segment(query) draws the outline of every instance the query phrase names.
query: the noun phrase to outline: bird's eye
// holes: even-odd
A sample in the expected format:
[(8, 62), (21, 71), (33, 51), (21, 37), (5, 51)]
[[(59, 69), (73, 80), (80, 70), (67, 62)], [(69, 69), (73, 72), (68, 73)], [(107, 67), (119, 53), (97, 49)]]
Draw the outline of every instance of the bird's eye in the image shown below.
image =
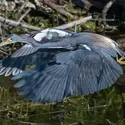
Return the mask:
[(10, 44), (12, 42), (12, 38), (8, 38), (7, 40)]

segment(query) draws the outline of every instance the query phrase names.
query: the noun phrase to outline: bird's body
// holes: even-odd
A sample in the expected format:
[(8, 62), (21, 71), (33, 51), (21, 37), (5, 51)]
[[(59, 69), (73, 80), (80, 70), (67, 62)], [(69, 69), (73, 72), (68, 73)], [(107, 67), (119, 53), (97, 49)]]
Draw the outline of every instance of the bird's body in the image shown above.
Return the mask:
[[(23, 36), (12, 35), (9, 40), (9, 42), (13, 41), (18, 42), (22, 42), (27, 43), (23, 47), (18, 50), (13, 54), (7, 58), (1, 60), (0, 65), (0, 73), (1, 75), (5, 74), (5, 76), (14, 75), (13, 79), (18, 79), (22, 78), (22, 80), (18, 82), (15, 86), (17, 88), (23, 87), (18, 94), (25, 94), (25, 99), (32, 99), (33, 101), (44, 102), (56, 102), (63, 101), (64, 98), (74, 95), (79, 95), (93, 93), (100, 90), (108, 87), (116, 81), (123, 72), (121, 67), (114, 59), (118, 54), (122, 56), (125, 55), (123, 51), (119, 49), (116, 42), (104, 36), (92, 33), (76, 33), (72, 32), (53, 29), (46, 29), (35, 34), (29, 36), (21, 35)], [(31, 69), (25, 70), (27, 66), (31, 66)], [(1, 43), (0, 46), (7, 44), (8, 43)]]

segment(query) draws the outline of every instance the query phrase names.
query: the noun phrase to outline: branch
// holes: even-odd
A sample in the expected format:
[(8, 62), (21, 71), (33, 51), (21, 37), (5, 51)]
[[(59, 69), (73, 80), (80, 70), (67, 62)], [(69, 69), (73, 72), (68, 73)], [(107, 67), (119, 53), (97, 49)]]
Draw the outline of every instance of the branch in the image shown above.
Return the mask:
[(57, 5), (49, 0), (44, 0), (44, 3), (47, 5), (61, 14), (67, 17), (71, 17), (69, 18), (74, 19), (74, 16), (68, 12), (65, 11), (63, 6), (61, 6)]
[(27, 8), (29, 9), (19, 18), (18, 23), (20, 23), (27, 15), (31, 10), (31, 8)]
[(0, 53), (2, 53), (6, 55), (8, 55), (8, 53), (3, 50), (2, 51), (0, 47)]
[(18, 12), (20, 13), (18, 15), (20, 16), (23, 10), (23, 9), (28, 8), (26, 12), (19, 18), (18, 23), (22, 21), (24, 17), (25, 18), (31, 10), (32, 8), (35, 9), (35, 5), (30, 2), (28, 1), (30, 0), (26, 0), (22, 6), (20, 8)]
[(87, 17), (74, 21), (70, 23), (59, 26), (55, 27), (57, 29), (65, 29), (73, 27), (73, 26), (81, 24), (86, 22), (92, 19), (92, 16), (89, 16)]
[[(112, 5), (116, 0), (110, 0), (104, 7), (102, 11), (102, 16), (104, 20), (106, 20), (106, 16), (108, 11)], [(106, 26), (106, 21), (104, 21), (104, 25)]]
[(84, 8), (88, 10), (89, 10), (92, 5), (90, 1), (86, 0), (81, 0), (84, 4)]
[(1, 23), (5, 23), (12, 26), (16, 27), (19, 26), (30, 29), (35, 30), (40, 30), (41, 28), (33, 26), (28, 24), (15, 21), (14, 20), (6, 19), (5, 18), (0, 16), (0, 21)]
[[(27, 24), (26, 24), (12, 20), (8, 19), (4, 19), (6, 18), (0, 16), (0, 22), (5, 23), (12, 26), (16, 27), (19, 26), (30, 29), (35, 30), (41, 30), (42, 28), (37, 27)], [(61, 25), (54, 28), (58, 29), (65, 29), (73, 27), (73, 26), (81, 24), (86, 22), (92, 19), (92, 16), (88, 16), (88, 17), (83, 18), (72, 22), (67, 24)]]

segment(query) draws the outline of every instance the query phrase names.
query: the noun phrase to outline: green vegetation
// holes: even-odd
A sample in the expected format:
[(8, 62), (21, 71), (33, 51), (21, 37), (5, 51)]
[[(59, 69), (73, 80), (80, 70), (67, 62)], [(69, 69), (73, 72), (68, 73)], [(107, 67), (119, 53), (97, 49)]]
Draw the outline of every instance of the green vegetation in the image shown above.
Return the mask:
[[(6, 87), (1, 87), (0, 92), (0, 125), (35, 125), (32, 123), (44, 123), (52, 125), (58, 125), (62, 124), (59, 122), (63, 122), (66, 125), (72, 125), (79, 122), (83, 122), (87, 125), (125, 125), (122, 113), (122, 103), (121, 98), (119, 94), (115, 89), (115, 87), (111, 87), (107, 89), (101, 91), (101, 92), (93, 94), (94, 95), (82, 96), (74, 97), (66, 99), (64, 102), (55, 104), (48, 104), (34, 103), (30, 101), (25, 101), (24, 102), (23, 97), (17, 96), (17, 90), (12, 88), (13, 84), (14, 83), (9, 83), (10, 79), (1, 77), (0, 79), (4, 80), (1, 82), (6, 82), (5, 86)], [(7, 83), (8, 85), (7, 87), (6, 85)], [(60, 116), (60, 121), (59, 119)]]

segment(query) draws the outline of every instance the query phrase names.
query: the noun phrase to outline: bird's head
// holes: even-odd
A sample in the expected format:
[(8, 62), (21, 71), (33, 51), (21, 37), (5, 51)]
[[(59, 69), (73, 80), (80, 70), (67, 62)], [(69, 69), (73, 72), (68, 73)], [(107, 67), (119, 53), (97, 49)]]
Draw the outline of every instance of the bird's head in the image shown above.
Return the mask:
[(19, 42), (23, 42), (24, 41), (23, 37), (18, 36), (20, 35), (14, 34), (10, 34), (7, 39), (7, 40), (0, 43), (0, 47), (11, 44)]

